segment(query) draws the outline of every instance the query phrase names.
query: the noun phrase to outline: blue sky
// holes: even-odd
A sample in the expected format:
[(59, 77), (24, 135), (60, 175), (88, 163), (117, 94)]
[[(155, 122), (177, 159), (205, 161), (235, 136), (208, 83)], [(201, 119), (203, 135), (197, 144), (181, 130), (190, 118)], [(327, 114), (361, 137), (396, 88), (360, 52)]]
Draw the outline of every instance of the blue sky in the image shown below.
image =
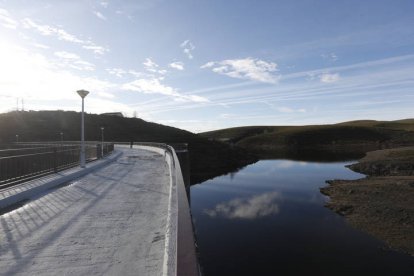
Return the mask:
[(80, 110), (80, 99), (75, 90), (86, 89), (90, 92), (85, 101), (86, 112), (95, 113), (122, 111), (127, 116), (135, 115), (146, 120), (173, 126), (196, 132), (245, 125), (289, 125), (322, 124), (361, 119), (390, 120), (414, 117), (414, 0), (370, 0), (246, 1), (242, 0), (210, 1), (182, 0), (178, 1), (156, 0), (126, 1), (116, 0), (84, 1), (0, 0), (0, 113), (22, 107), (22, 99), (25, 110)]

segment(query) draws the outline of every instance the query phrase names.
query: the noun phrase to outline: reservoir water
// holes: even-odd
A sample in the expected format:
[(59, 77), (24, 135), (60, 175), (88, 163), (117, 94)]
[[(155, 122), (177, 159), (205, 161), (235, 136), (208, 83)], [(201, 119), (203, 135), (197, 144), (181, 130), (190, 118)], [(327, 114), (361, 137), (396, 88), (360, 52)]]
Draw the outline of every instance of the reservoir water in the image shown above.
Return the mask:
[(348, 162), (323, 163), (319, 162), (303, 162), (287, 160), (262, 160), (235, 173), (215, 178), (191, 187), (191, 206), (197, 240), (202, 271), (204, 276), (235, 275), (414, 275), (414, 257), (388, 249), (385, 244), (369, 235), (353, 228), (339, 215), (324, 207), (328, 199), (319, 192), (319, 188), (325, 186), (325, 179), (354, 179), (365, 177), (344, 167)]

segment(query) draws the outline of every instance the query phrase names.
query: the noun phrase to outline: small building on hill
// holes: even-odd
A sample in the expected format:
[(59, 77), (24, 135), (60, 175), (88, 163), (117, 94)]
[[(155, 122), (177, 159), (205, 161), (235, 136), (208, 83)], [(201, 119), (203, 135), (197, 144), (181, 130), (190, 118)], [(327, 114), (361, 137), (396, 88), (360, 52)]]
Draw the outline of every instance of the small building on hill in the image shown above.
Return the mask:
[(113, 116), (124, 117), (122, 113), (120, 112), (109, 112), (107, 113), (101, 113), (101, 115)]

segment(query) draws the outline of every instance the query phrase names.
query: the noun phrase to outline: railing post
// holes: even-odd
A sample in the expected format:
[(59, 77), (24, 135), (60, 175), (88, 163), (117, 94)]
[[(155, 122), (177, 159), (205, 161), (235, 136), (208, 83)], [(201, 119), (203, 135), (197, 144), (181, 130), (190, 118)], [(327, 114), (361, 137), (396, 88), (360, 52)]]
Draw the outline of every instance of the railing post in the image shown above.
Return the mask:
[(58, 162), (57, 149), (55, 146), (53, 149), (53, 155), (54, 165), (54, 169), (53, 167), (55, 174), (58, 170)]
[(102, 146), (104, 145), (100, 144), (97, 144), (96, 149), (96, 153), (97, 159), (99, 159), (103, 158), (102, 151)]

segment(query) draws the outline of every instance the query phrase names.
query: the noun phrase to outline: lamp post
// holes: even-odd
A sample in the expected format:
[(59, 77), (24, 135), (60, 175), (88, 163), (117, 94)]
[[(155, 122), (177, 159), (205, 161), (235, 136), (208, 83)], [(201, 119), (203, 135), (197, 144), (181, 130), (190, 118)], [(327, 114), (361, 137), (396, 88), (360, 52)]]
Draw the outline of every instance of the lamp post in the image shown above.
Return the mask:
[(20, 142), (19, 141), (19, 135), (17, 134), (15, 135), (16, 139), (16, 143)]
[(101, 147), (101, 156), (103, 159), (104, 155), (104, 149), (103, 151), (104, 143), (104, 127), (101, 127), (101, 136), (102, 140)]
[(63, 132), (60, 132), (60, 139), (61, 137), (60, 141), (61, 139), (61, 144), (63, 144)]
[(82, 98), (82, 104), (81, 123), (81, 143), (80, 160), (80, 164), (81, 168), (85, 168), (85, 152), (84, 133), (84, 99), (89, 93), (88, 91), (84, 90), (79, 90), (77, 91), (78, 95)]

